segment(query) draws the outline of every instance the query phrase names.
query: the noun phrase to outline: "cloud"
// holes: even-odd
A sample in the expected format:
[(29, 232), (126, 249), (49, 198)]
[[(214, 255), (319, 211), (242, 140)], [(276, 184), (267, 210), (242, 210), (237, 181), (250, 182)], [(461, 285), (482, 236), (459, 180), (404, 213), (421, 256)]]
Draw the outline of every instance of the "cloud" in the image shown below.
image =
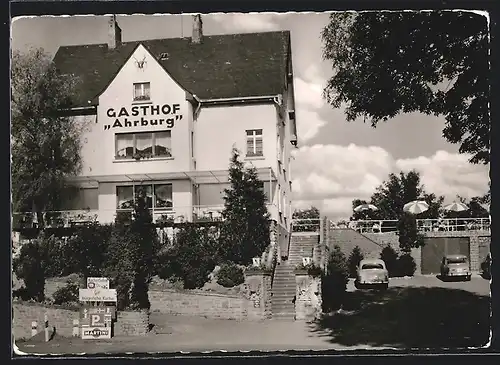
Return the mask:
[(328, 123), (320, 116), (320, 111), (326, 104), (322, 96), (322, 92), (323, 88), (319, 70), (315, 65), (310, 65), (302, 73), (302, 77), (296, 77), (294, 81), (295, 98), (296, 102), (297, 125), (299, 142), (302, 144), (314, 138), (322, 127)]
[(443, 195), (453, 199), (456, 194), (460, 195), (467, 198), (484, 194), (489, 180), (489, 167), (482, 165), (475, 165), (468, 162), (469, 156), (462, 154), (454, 154), (443, 151), (439, 151), (430, 157), (425, 157), (421, 156), (413, 159), (401, 159), (396, 162), (397, 167), (403, 171), (408, 171), (414, 168), (421, 173), (421, 180), (427, 190), (438, 195)]
[(416, 158), (395, 160), (385, 149), (375, 146), (368, 147), (351, 144), (347, 146), (333, 145), (318, 145), (302, 147), (294, 151), (294, 159), (292, 167), (293, 181), (293, 195), (294, 207), (302, 209), (313, 205), (321, 209), (323, 214), (329, 215), (333, 219), (344, 219), (351, 215), (351, 202), (355, 199), (369, 199), (377, 187), (383, 183), (391, 172), (408, 171), (414, 169), (420, 172), (422, 182), (425, 186), (426, 191), (445, 196), (448, 201), (452, 201), (458, 193), (467, 198), (484, 194), (487, 189), (488, 179), (488, 167), (481, 165), (473, 165), (467, 162), (468, 156), (439, 151), (430, 157), (421, 156)]
[(217, 14), (211, 15), (212, 19), (217, 22), (227, 30), (245, 32), (271, 31), (280, 29), (277, 19), (278, 15), (276, 14), (248, 13), (250, 14)]

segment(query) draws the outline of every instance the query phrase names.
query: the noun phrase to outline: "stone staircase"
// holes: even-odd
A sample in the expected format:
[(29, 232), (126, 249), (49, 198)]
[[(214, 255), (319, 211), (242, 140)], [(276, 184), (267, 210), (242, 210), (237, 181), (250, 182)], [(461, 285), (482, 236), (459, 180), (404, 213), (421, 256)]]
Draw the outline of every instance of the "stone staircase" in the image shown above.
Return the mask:
[(272, 291), (272, 319), (284, 319), (291, 320), (295, 319), (295, 309), (294, 300), (296, 292), (296, 287), (294, 270), (302, 261), (302, 257), (312, 257), (313, 249), (318, 243), (319, 239), (319, 235), (315, 234), (307, 235), (300, 235), (292, 234), (288, 259), (281, 262), (275, 269)]
[(271, 303), (272, 307), (272, 319), (289, 319), (293, 320), (295, 317), (295, 311), (294, 300), (296, 289), (294, 270), (295, 266), (290, 264), (289, 260), (285, 261), (282, 261), (276, 268), (274, 275)]

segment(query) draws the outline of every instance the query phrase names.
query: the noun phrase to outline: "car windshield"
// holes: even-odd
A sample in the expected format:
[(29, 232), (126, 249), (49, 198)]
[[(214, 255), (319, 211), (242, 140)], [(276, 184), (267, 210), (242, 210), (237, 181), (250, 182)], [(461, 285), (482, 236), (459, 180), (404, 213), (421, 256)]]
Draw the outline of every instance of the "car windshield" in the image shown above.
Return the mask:
[(367, 263), (362, 265), (362, 269), (384, 269), (383, 265), (379, 263)]
[(468, 260), (464, 257), (459, 257), (461, 258), (448, 258), (447, 260), (448, 264), (455, 264), (466, 263), (467, 261)]

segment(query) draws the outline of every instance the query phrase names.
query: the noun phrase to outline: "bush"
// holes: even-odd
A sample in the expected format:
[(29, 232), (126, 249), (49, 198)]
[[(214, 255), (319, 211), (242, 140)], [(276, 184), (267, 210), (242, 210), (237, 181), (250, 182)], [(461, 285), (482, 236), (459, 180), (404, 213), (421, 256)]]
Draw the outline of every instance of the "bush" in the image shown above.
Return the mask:
[(409, 254), (403, 254), (398, 258), (397, 263), (397, 271), (396, 276), (413, 276), (416, 270), (416, 264), (414, 258)]
[(53, 294), (54, 304), (60, 305), (62, 304), (75, 303), (79, 301), (79, 287), (78, 283), (68, 281), (66, 285), (57, 289)]
[(346, 258), (339, 246), (335, 246), (329, 257), (327, 268), (327, 272), (322, 279), (322, 297), (323, 311), (326, 313), (337, 309), (342, 305), (347, 287), (349, 272)]
[(18, 279), (23, 279), (25, 287), (12, 294), (20, 296), (24, 300), (28, 300), (32, 299), (42, 303), (44, 299), (45, 276), (46, 277), (44, 268), (45, 262), (44, 251), (38, 239), (23, 244), (20, 250), (19, 256), (13, 260), (13, 269)]
[(355, 278), (357, 274), (357, 269), (359, 265), (359, 264), (364, 258), (364, 256), (359, 246), (355, 246), (351, 252), (348, 259), (349, 276), (352, 278)]
[(389, 277), (393, 277), (397, 276), (398, 268), (398, 254), (390, 245), (386, 245), (388, 246), (384, 247), (381, 253), (380, 258), (385, 262), (389, 276)]
[(306, 270), (309, 276), (318, 277), (322, 275), (323, 273), (323, 271), (320, 266), (316, 265), (317, 264), (312, 263), (305, 265), (302, 263), (301, 263), (294, 269), (297, 270)]
[(217, 283), (227, 288), (236, 286), (242, 284), (244, 281), (244, 274), (243, 269), (234, 263), (228, 262), (221, 265), (219, 270), (216, 276), (217, 278)]
[(217, 252), (218, 248), (217, 243), (209, 229), (201, 227), (188, 223), (180, 229), (177, 233), (172, 246), (168, 251), (167, 259), (163, 271), (163, 278), (167, 278), (165, 274), (175, 279), (182, 279), (185, 289), (189, 289), (200, 288), (208, 281), (208, 277), (217, 263)]

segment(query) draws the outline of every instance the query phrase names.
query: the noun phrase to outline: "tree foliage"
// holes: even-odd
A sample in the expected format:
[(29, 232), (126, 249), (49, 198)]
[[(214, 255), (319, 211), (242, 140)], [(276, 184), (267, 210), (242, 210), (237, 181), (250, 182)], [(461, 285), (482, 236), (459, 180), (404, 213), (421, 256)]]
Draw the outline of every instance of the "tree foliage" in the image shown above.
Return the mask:
[(374, 127), (381, 121), (385, 121), (401, 113), (417, 112), (445, 116), (446, 122), (442, 135), (451, 143), (460, 143), (460, 153), (472, 154), (470, 161), (474, 163), (488, 163), (490, 159), (489, 76), (490, 72), (488, 50), (489, 45), (487, 20), (484, 16), (468, 12), (433, 11), (429, 12), (383, 12), (331, 13), (329, 24), (323, 29), (322, 38), (324, 44), (323, 57), (331, 62), (334, 73), (324, 90), (325, 99), (336, 109), (346, 103), (346, 117), (349, 122), (362, 117)]
[(315, 231), (319, 228), (320, 212), (318, 208), (311, 206), (310, 208), (302, 210), (298, 209), (293, 212), (292, 218), (294, 221), (294, 231), (300, 232), (307, 231)]
[(221, 259), (245, 265), (250, 263), (253, 257), (260, 257), (262, 253), (270, 243), (269, 226), (269, 214), (266, 205), (266, 197), (262, 187), (262, 183), (259, 179), (255, 167), (245, 167), (243, 163), (239, 158), (239, 151), (233, 148), (229, 169), (229, 180), (231, 185), (229, 189), (225, 189), (223, 217), (224, 221), (221, 227), (220, 235)]
[(80, 138), (81, 128), (72, 117), (62, 116), (59, 111), (70, 106), (78, 80), (70, 76), (60, 75), (46, 53), (41, 49), (34, 49), (25, 54), (14, 52), (12, 59), (12, 126), (11, 130), (12, 158), (12, 192), (15, 211), (33, 211), (38, 213), (38, 224), (43, 225), (42, 210), (59, 210), (66, 177), (77, 174), (81, 169), (80, 148)]
[(416, 170), (412, 170), (406, 173), (404, 171), (398, 174), (390, 173), (388, 179), (381, 184), (372, 195), (370, 201), (355, 199), (352, 203), (353, 208), (361, 204), (370, 203), (377, 207), (377, 210), (369, 210), (361, 212), (354, 212), (352, 216), (353, 220), (362, 219), (398, 220), (405, 215), (403, 209), (404, 205), (409, 202), (415, 200), (423, 200), (429, 204), (429, 210), (419, 215), (418, 218), (427, 219), (438, 218), (440, 210), (444, 200), (443, 196), (436, 196), (435, 194), (426, 192), (424, 187), (420, 182), (420, 175)]

